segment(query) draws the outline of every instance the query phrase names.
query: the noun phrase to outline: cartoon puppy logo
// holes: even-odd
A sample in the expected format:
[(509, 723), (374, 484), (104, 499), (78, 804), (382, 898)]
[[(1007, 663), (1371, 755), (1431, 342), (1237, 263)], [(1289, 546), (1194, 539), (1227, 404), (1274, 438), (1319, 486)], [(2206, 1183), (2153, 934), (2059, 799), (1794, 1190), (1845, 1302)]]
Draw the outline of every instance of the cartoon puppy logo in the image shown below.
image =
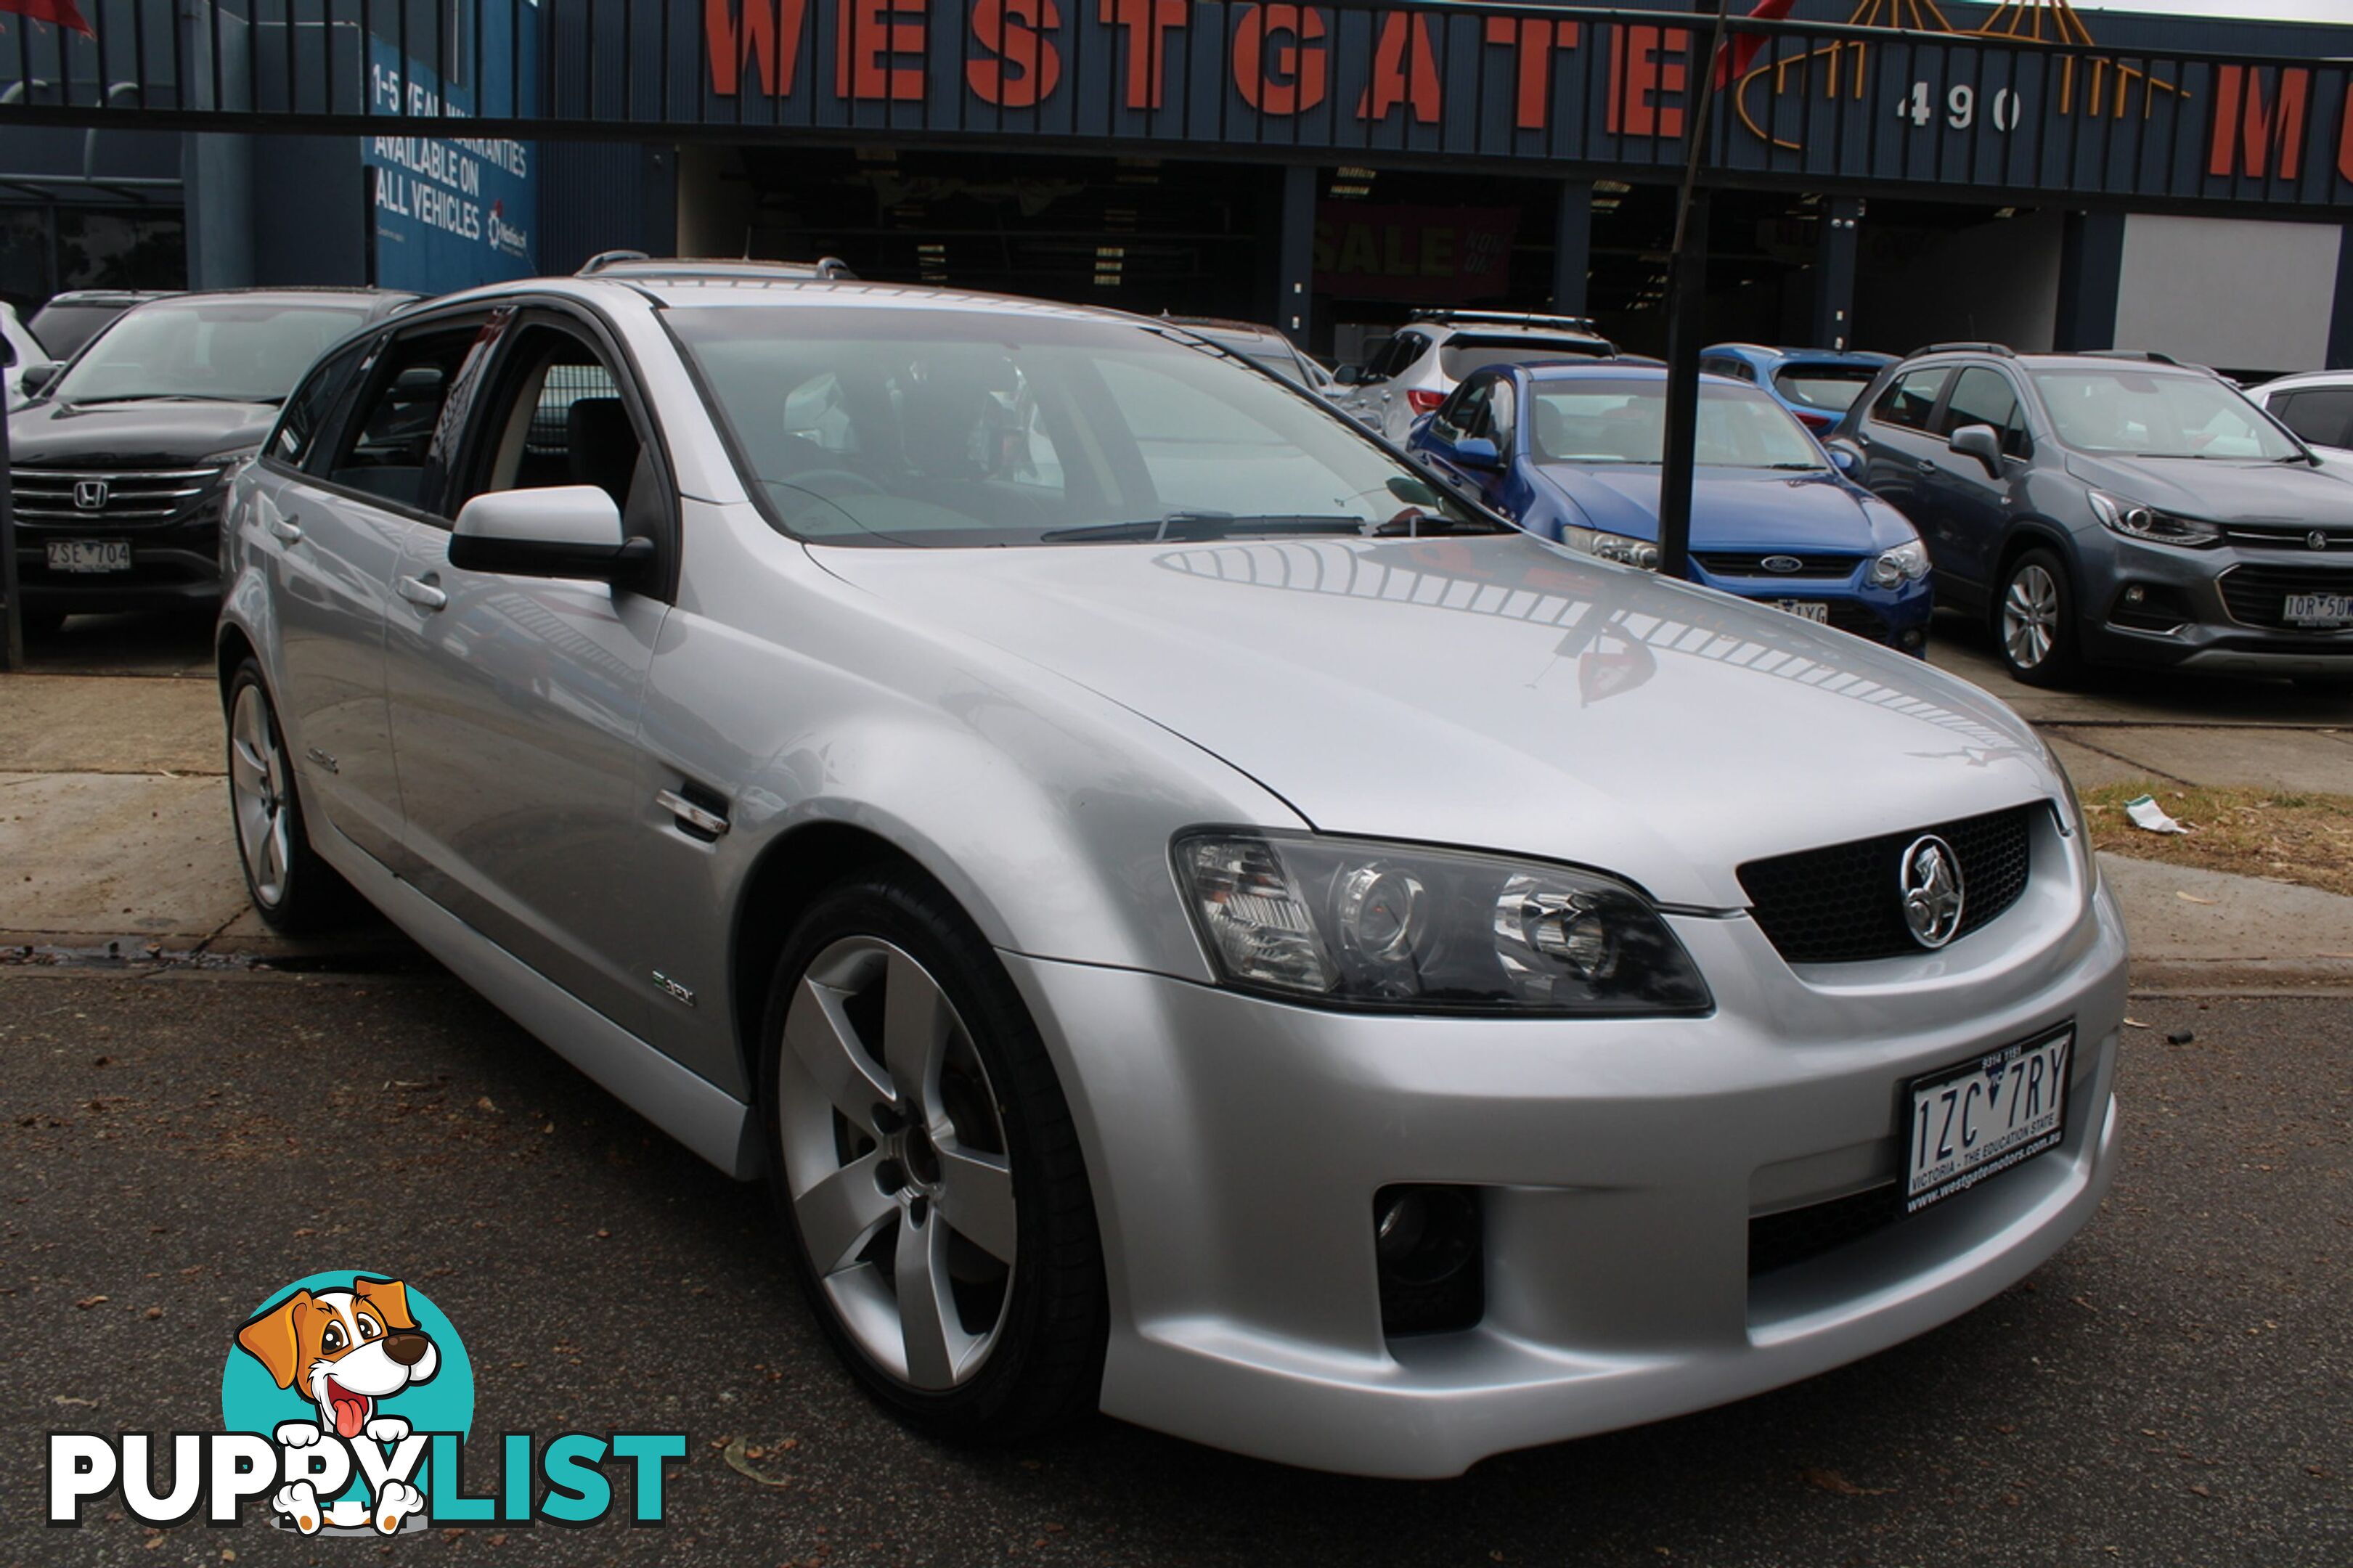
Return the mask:
[[(236, 1343), (262, 1364), (280, 1389), (299, 1388), (316, 1410), (316, 1422), (289, 1421), (277, 1426), (275, 1440), (289, 1448), (309, 1447), (331, 1435), (346, 1442), (397, 1443), (410, 1436), (411, 1423), (401, 1415), (379, 1413), (382, 1402), (433, 1378), (439, 1367), (439, 1350), (415, 1322), (402, 1281), (358, 1277), (349, 1289), (300, 1290), (237, 1330)], [(309, 1481), (296, 1481), (280, 1489), (271, 1500), (278, 1513), (307, 1536), (328, 1525), (344, 1529), (367, 1524), (389, 1535), (426, 1505), (421, 1491), (404, 1481), (393, 1480), (380, 1488), (372, 1508), (351, 1499), (322, 1506)]]

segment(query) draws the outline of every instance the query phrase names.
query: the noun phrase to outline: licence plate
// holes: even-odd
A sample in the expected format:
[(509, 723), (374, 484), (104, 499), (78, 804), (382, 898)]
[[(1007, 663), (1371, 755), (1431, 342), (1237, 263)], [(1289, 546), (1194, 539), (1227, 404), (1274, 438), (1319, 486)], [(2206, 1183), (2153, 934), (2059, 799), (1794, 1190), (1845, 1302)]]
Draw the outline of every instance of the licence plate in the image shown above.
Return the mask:
[(2067, 1087), (2075, 1034), (2072, 1023), (2042, 1037), (1912, 1080), (1907, 1089), (1909, 1145), (1903, 1211), (1914, 1214), (2054, 1147), (2063, 1136)]
[(2353, 594), (2319, 592), (2306, 594), (2291, 594), (2284, 597), (2283, 619), (2291, 625), (2321, 628), (2339, 627), (2353, 622)]
[(72, 573), (102, 573), (129, 571), (132, 565), (130, 542), (122, 540), (70, 540), (47, 542), (47, 563), (51, 571)]
[(1827, 602), (1781, 599), (1774, 601), (1776, 608), (1818, 624), (1828, 624), (1830, 605)]

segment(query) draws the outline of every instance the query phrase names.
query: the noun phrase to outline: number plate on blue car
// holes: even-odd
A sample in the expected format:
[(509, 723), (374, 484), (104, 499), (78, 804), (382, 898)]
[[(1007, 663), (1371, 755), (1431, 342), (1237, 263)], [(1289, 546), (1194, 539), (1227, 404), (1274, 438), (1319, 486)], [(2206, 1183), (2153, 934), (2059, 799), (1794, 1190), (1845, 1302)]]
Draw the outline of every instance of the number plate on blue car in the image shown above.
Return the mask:
[(1830, 606), (1827, 602), (1789, 599), (1778, 599), (1772, 602), (1777, 608), (1818, 624), (1828, 624)]
[(1904, 1212), (1914, 1214), (2056, 1146), (2063, 1134), (2067, 1089), (2075, 1036), (2072, 1023), (2042, 1036), (1913, 1080), (1908, 1087), (1908, 1152), (1904, 1195)]

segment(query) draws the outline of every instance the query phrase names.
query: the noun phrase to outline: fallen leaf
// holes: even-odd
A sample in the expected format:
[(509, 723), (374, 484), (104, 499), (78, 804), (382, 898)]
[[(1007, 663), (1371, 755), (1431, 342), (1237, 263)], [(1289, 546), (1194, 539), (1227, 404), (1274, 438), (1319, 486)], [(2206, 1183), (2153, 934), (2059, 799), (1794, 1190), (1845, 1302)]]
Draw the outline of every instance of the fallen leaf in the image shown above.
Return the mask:
[(2215, 905), (2219, 900), (2194, 895), (2183, 890), (2177, 890), (2177, 898), (2184, 901), (2200, 905)]
[(732, 1469), (765, 1487), (781, 1488), (791, 1484), (788, 1477), (769, 1474), (755, 1468), (750, 1461), (749, 1455), (751, 1451), (744, 1439), (738, 1437), (728, 1444), (723, 1454), (723, 1460)]
[(2123, 1019), (2123, 1024), (2127, 1027), (2145, 1030), (2149, 1029), (2152, 1026), (2128, 1016)]
[(95, 1399), (74, 1396), (59, 1395), (53, 1397), (53, 1402), (59, 1405), (70, 1406), (95, 1407), (99, 1402)]
[(1838, 1471), (1809, 1466), (1799, 1471), (1800, 1479), (1807, 1484), (1820, 1489), (1841, 1496), (1872, 1496), (1885, 1495), (1896, 1489), (1873, 1489), (1861, 1487), (1848, 1480)]
[(2210, 1498), (2213, 1495), (2207, 1487), (2201, 1484), (2192, 1483), (2187, 1488), (2190, 1492), (2202, 1498)]
[(107, 1295), (96, 1294), (79, 1300), (75, 1303), (79, 1309), (87, 1310), (100, 1304), (106, 1303), (111, 1300)]
[(489, 1113), (497, 1113), (498, 1108), (489, 1096), (482, 1096), (478, 1099), (477, 1109)]

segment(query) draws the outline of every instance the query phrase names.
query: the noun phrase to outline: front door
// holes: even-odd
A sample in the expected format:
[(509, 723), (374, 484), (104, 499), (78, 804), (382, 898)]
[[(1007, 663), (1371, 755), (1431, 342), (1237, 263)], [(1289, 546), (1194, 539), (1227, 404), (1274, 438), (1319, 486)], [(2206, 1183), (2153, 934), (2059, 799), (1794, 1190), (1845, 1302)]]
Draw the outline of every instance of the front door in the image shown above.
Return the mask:
[(640, 1037), (649, 1030), (649, 982), (629, 944), (636, 921), (628, 870), (641, 826), (638, 752), (640, 693), (668, 605), (662, 589), (674, 541), (674, 500), (656, 477), (650, 429), (591, 323), (550, 312), (527, 315), (511, 324), (466, 417), (443, 500), (450, 516), (474, 493), (587, 483), (610, 490), (630, 531), (657, 538), (665, 559), (628, 582), (529, 577), (452, 567), (446, 516), (412, 532), (398, 568), (387, 641), (387, 679), (412, 879), (427, 895), (576, 997)]
[[(2012, 466), (2031, 452), (2021, 400), (2008, 375), (1989, 366), (1967, 365), (1957, 373), (1937, 420), (1933, 469), (1924, 473), (1920, 483), (1926, 512), (1935, 519), (1939, 541), (1932, 545), (1939, 573), (1947, 573), (1979, 594), (1989, 592), (2010, 521), (2010, 474)], [(2001, 440), (2002, 471), (1991, 474), (1977, 458), (1950, 449), (1945, 443), (1955, 431), (1977, 424), (1991, 427)]]

